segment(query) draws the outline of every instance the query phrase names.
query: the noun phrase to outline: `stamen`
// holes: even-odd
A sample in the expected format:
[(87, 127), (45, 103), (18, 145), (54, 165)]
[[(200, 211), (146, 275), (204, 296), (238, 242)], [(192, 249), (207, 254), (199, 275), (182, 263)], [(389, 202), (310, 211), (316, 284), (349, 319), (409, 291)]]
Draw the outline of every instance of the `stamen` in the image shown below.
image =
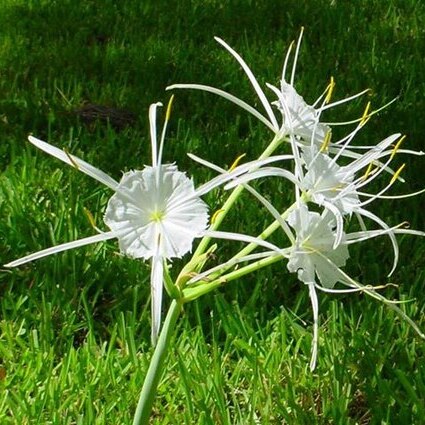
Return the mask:
[(170, 98), (170, 99), (167, 106), (165, 121), (168, 122), (170, 118), (171, 113), (171, 109), (174, 98), (174, 93)]
[(233, 162), (228, 171), (231, 172), (236, 168), (242, 158), (246, 156), (246, 153), (243, 154), (237, 157), (235, 161)]
[(327, 151), (328, 148), (330, 143), (331, 137), (331, 130), (329, 130), (326, 134), (324, 140), (320, 149), (320, 152), (324, 152)]
[(360, 126), (364, 126), (369, 119), (371, 115), (369, 115), (369, 111), (371, 106), (371, 102), (369, 101), (367, 104), (363, 114), (360, 121)]
[(335, 82), (333, 76), (330, 77), (330, 82), (327, 88), (328, 93), (327, 94), (325, 100), (325, 104), (328, 104), (330, 101), (334, 90), (335, 84)]
[(79, 170), (79, 167), (75, 160), (74, 160), (70, 154), (65, 147), (64, 149), (63, 147), (63, 150), (66, 155), (74, 167), (78, 170)]
[(94, 229), (98, 229), (97, 228), (95, 221), (95, 220), (92, 214), (87, 208), (83, 207), (83, 210), (90, 223), (90, 224)]
[(373, 162), (370, 162), (362, 179), (364, 181), (368, 178), (371, 173), (373, 166), (374, 165)]
[(402, 142), (406, 139), (406, 135), (403, 135), (400, 139), (396, 144), (393, 149), (390, 158), (390, 160), (392, 160), (397, 152)]
[(404, 163), (394, 174), (390, 182), (390, 185), (394, 183), (398, 178), (401, 172), (404, 168), (406, 164)]
[(211, 218), (211, 224), (214, 224), (217, 219), (218, 215), (225, 211), (224, 209), (220, 209), (215, 212), (214, 213)]

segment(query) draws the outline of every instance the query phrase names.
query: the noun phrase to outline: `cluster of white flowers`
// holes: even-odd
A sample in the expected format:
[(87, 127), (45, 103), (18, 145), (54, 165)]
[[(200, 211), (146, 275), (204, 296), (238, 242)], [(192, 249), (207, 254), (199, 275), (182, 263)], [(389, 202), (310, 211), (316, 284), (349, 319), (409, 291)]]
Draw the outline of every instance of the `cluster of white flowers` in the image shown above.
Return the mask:
[[(270, 102), (251, 70), (238, 53), (220, 39), (215, 39), (230, 52), (244, 70), (265, 110), (265, 115), (234, 95), (213, 87), (196, 84), (176, 84), (166, 89), (186, 88), (202, 90), (217, 94), (235, 103), (256, 117), (274, 133), (273, 141), (260, 158), (242, 165), (235, 165), (228, 171), (194, 155), (190, 157), (220, 174), (215, 178), (196, 189), (193, 182), (173, 164), (162, 164), (162, 154), (167, 124), (170, 116), (171, 100), (167, 109), (164, 126), (158, 147), (156, 124), (156, 113), (160, 103), (151, 105), (149, 113), (152, 149), (152, 165), (139, 170), (125, 172), (119, 183), (103, 172), (78, 158), (47, 143), (30, 136), (28, 141), (42, 150), (94, 178), (114, 191), (104, 215), (104, 221), (110, 230), (90, 237), (49, 248), (14, 261), (5, 266), (12, 267), (65, 250), (114, 238), (118, 239), (121, 252), (131, 257), (151, 260), (152, 324), (152, 338), (155, 343), (160, 328), (162, 295), (168, 260), (181, 257), (191, 250), (194, 239), (199, 237), (231, 239), (248, 243), (249, 247), (232, 259), (201, 273), (201, 260), (192, 259), (190, 272), (197, 271), (196, 275), (184, 280), (189, 285), (208, 284), (238, 262), (258, 260), (268, 256), (287, 258), (287, 270), (297, 274), (299, 280), (308, 286), (314, 317), (311, 369), (316, 365), (318, 334), (318, 306), (317, 289), (327, 292), (363, 291), (387, 303), (405, 317), (423, 337), (418, 328), (393, 304), (377, 293), (374, 288), (362, 285), (348, 276), (343, 270), (349, 256), (348, 245), (383, 235), (388, 236), (393, 246), (394, 260), (390, 275), (396, 269), (398, 258), (398, 246), (396, 238), (397, 233), (424, 235), (423, 232), (407, 229), (404, 222), (392, 227), (365, 207), (377, 199), (400, 198), (414, 195), (391, 196), (384, 194), (395, 182), (403, 180), (400, 176), (403, 165), (394, 171), (391, 164), (397, 152), (419, 155), (424, 153), (399, 148), (405, 137), (395, 133), (373, 146), (356, 146), (351, 142), (373, 114), (367, 107), (362, 117), (347, 124), (357, 124), (349, 134), (336, 142), (331, 141), (333, 124), (321, 121), (323, 111), (364, 95), (367, 90), (331, 104), (331, 97), (334, 86), (333, 78), (324, 93), (310, 106), (294, 88), (296, 65), (302, 37), (302, 31), (296, 45), (290, 79), (285, 79), (293, 45), (289, 48), (284, 64), (280, 88), (267, 84), (275, 98)], [(218, 221), (208, 226), (208, 209), (201, 196), (223, 184), (226, 189), (247, 190), (265, 206), (289, 239), (289, 246), (282, 248), (265, 241), (267, 231), (258, 237), (217, 231)], [(272, 177), (282, 177), (294, 185), (294, 204), (282, 212), (281, 207), (268, 201), (249, 184), (254, 180)], [(380, 175), (389, 176), (387, 184), (377, 193), (367, 193), (366, 186)], [(354, 215), (358, 219), (360, 231), (348, 233), (345, 229), (347, 219)], [(250, 254), (257, 246), (267, 248), (266, 252)], [(281, 146), (290, 151), (279, 155), (273, 153)], [(379, 227), (369, 230), (366, 225), (368, 221)], [(344, 284), (344, 288), (335, 289), (337, 282)], [(230, 203), (220, 211), (226, 213)], [(276, 166), (280, 162), (286, 166)]]
[[(215, 38), (238, 62), (246, 74), (266, 112), (266, 116), (234, 95), (212, 87), (198, 84), (175, 84), (167, 89), (200, 89), (219, 95), (238, 105), (256, 117), (274, 132), (277, 147), (280, 142), (288, 142), (291, 148), (292, 169), (259, 165), (227, 184), (226, 189), (247, 184), (251, 181), (272, 176), (285, 178), (294, 184), (296, 204), (286, 216), (286, 221), (296, 234), (292, 236), (284, 222), (283, 229), (290, 239), (291, 247), (284, 250), (288, 260), (287, 267), (290, 272), (296, 272), (299, 280), (308, 285), (314, 316), (314, 331), (310, 368), (314, 369), (316, 363), (318, 335), (318, 303), (316, 289), (331, 292), (364, 291), (385, 302), (391, 303), (368, 286), (364, 286), (349, 277), (342, 269), (349, 257), (348, 245), (386, 234), (391, 240), (394, 253), (394, 261), (389, 276), (393, 273), (397, 265), (399, 250), (395, 235), (399, 233), (425, 236), (424, 232), (408, 229), (405, 222), (391, 227), (375, 214), (364, 208), (377, 199), (398, 199), (419, 194), (425, 191), (392, 197), (384, 194), (397, 180), (404, 181), (400, 176), (404, 164), (395, 171), (389, 167), (397, 152), (415, 155), (424, 155), (421, 151), (399, 149), (405, 137), (395, 133), (373, 146), (353, 146), (352, 141), (359, 131), (378, 110), (370, 112), (368, 104), (363, 115), (359, 119), (336, 125), (357, 124), (349, 134), (337, 142), (331, 142), (332, 124), (320, 121), (323, 111), (355, 99), (365, 94), (367, 90), (336, 102), (330, 102), (334, 86), (333, 78), (324, 93), (310, 106), (294, 87), (296, 65), (302, 37), (302, 30), (296, 46), (289, 84), (286, 79), (287, 67), (293, 45), (288, 49), (283, 68), (280, 89), (270, 84), (266, 85), (278, 99), (270, 102), (250, 69), (240, 55), (221, 39)], [(389, 182), (376, 194), (365, 191), (365, 187), (383, 173), (390, 174)], [(344, 230), (344, 225), (353, 214), (357, 217), (361, 230), (347, 234)], [(260, 200), (276, 219), (276, 206), (267, 205), (257, 192), (249, 191)], [(364, 217), (380, 227), (374, 230), (367, 230)], [(417, 332), (423, 337), (422, 333), (396, 306), (392, 307), (411, 323)], [(336, 282), (346, 285), (345, 289), (334, 289)], [(281, 123), (276, 117), (273, 106), (281, 113)], [(203, 160), (205, 164), (214, 169), (214, 165)], [(337, 163), (344, 156), (343, 166)]]

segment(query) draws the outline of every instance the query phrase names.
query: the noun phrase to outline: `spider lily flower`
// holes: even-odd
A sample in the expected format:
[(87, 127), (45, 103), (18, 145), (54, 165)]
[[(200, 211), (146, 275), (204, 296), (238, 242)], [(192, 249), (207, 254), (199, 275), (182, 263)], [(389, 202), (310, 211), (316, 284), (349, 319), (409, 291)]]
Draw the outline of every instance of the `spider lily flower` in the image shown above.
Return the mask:
[[(214, 87), (202, 84), (175, 84), (168, 86), (165, 90), (184, 89), (192, 89), (206, 91), (222, 97), (234, 103), (254, 116), (270, 129), (275, 135), (281, 139), (296, 137), (299, 142), (309, 143), (313, 140), (319, 144), (323, 142), (326, 136), (330, 131), (330, 127), (325, 123), (320, 122), (320, 116), (323, 111), (330, 108), (350, 101), (365, 94), (368, 89), (347, 98), (331, 103), (330, 99), (334, 85), (333, 79), (325, 91), (316, 101), (313, 105), (307, 104), (302, 96), (298, 94), (294, 87), (295, 72), (303, 31), (303, 29), (297, 43), (291, 74), (290, 83), (286, 82), (285, 77), (287, 65), (292, 50), (293, 42), (289, 47), (284, 63), (280, 89), (270, 84), (265, 85), (276, 95), (277, 100), (270, 101), (251, 70), (242, 57), (224, 41), (216, 36), (215, 40), (233, 56), (242, 68), (249, 80), (264, 109), (265, 113), (258, 110), (233, 94)], [(282, 117), (280, 124), (274, 112), (276, 106)], [(368, 116), (373, 115), (372, 111)], [(322, 100), (322, 104), (318, 106)]]
[(299, 280), (308, 285), (310, 299), (312, 304), (314, 321), (313, 330), (312, 355), (310, 365), (311, 371), (315, 368), (317, 357), (318, 333), (318, 301), (315, 288), (316, 282), (316, 274), (324, 287), (328, 288), (332, 288), (339, 279), (339, 275), (335, 273), (334, 268), (329, 265), (329, 262), (338, 267), (344, 266), (349, 256), (348, 250), (345, 244), (340, 244), (335, 250), (334, 246), (336, 237), (334, 217), (326, 211), (321, 215), (315, 212), (310, 212), (305, 204), (301, 204), (298, 208), (289, 215), (288, 220), (289, 225), (293, 228), (296, 234), (296, 239), (289, 257), (287, 267), (290, 272), (296, 272)]
[(159, 147), (157, 145), (156, 112), (161, 103), (151, 104), (149, 112), (152, 153), (152, 166), (146, 166), (141, 170), (125, 172), (119, 183), (107, 174), (82, 160), (30, 135), (29, 141), (38, 148), (87, 174), (104, 184), (115, 192), (108, 203), (103, 220), (110, 230), (96, 235), (42, 250), (6, 264), (7, 267), (14, 267), (55, 253), (114, 238), (118, 239), (121, 253), (134, 258), (140, 258), (151, 261), (152, 325), (152, 339), (155, 344), (160, 326), (164, 263), (168, 259), (179, 258), (191, 250), (194, 238), (200, 236), (207, 226), (208, 222), (207, 206), (196, 193), (193, 181), (171, 164), (162, 165), (162, 153), (167, 123), (169, 118), (171, 105), (170, 101), (166, 116)]
[[(348, 245), (389, 234), (408, 234), (425, 237), (425, 232), (418, 231), (405, 228), (406, 222), (393, 227), (378, 230), (353, 232), (348, 234), (343, 233), (340, 244), (335, 248), (335, 241), (337, 237), (335, 217), (326, 209), (321, 214), (309, 211), (307, 205), (301, 204), (289, 216), (287, 220), (295, 233), (295, 241), (288, 256), (289, 260), (287, 266), (289, 271), (297, 274), (299, 280), (308, 286), (313, 312), (313, 332), (312, 355), (310, 364), (311, 370), (315, 368), (317, 357), (318, 333), (318, 302), (316, 289), (336, 293), (357, 292), (362, 291), (385, 303), (394, 310), (412, 326), (421, 338), (425, 338), (424, 334), (410, 318), (392, 302), (375, 291), (381, 287), (370, 287), (359, 284), (352, 279), (341, 269), (349, 258)], [(337, 282), (347, 285), (349, 289), (333, 289)], [(321, 282), (318, 285), (317, 279)]]

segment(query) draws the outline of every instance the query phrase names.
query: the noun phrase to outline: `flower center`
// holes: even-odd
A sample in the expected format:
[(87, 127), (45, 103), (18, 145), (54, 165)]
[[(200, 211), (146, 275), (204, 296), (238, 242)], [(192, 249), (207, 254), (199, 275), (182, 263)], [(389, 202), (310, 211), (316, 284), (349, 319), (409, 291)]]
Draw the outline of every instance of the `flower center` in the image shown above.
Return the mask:
[(165, 212), (161, 210), (154, 210), (150, 215), (150, 220), (156, 222), (161, 222), (164, 218), (165, 216)]

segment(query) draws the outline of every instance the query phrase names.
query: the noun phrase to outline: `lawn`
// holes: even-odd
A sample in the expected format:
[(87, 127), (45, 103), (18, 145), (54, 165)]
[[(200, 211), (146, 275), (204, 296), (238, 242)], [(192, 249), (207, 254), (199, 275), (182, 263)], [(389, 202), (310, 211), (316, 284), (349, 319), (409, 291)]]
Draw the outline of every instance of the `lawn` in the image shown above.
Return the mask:
[[(419, 0), (376, 0), (220, 1), (2, 0), (0, 7), (0, 264), (47, 247), (93, 234), (92, 221), (99, 227), (111, 192), (92, 179), (36, 149), (26, 141), (30, 133), (74, 154), (119, 180), (123, 172), (151, 164), (148, 111), (151, 102), (167, 103), (171, 93), (164, 88), (173, 83), (202, 83), (224, 89), (260, 108), (258, 99), (235, 59), (212, 38), (218, 35), (243, 56), (263, 86), (267, 81), (278, 86), (287, 47), (305, 27), (294, 86), (312, 103), (335, 78), (335, 100), (371, 88), (367, 96), (330, 111), (330, 119), (340, 121), (361, 116), (368, 100), (375, 109), (397, 97), (396, 101), (369, 121), (358, 137), (361, 144), (375, 144), (394, 132), (406, 133), (405, 149), (424, 150), (425, 68), (425, 4)], [(335, 295), (320, 293), (320, 331), (318, 365), (312, 373), (309, 369), (312, 329), (312, 313), (307, 288), (280, 262), (227, 285), (185, 306), (175, 331), (154, 406), (151, 424), (342, 424), (425, 424), (425, 342), (389, 308), (364, 294)], [(0, 268), (0, 424), (131, 424), (138, 397), (151, 357), (149, 263), (121, 256), (115, 240), (47, 257), (15, 269)], [(163, 160), (176, 163), (200, 184), (213, 174), (186, 156), (189, 151), (227, 169), (239, 155), (246, 153), (244, 161), (257, 158), (273, 137), (264, 125), (232, 103), (207, 92), (176, 90)], [(392, 249), (387, 237), (353, 247), (346, 272), (365, 284), (397, 283), (381, 292), (390, 299), (411, 300), (400, 307), (424, 330), (425, 245), (423, 238), (401, 236), (399, 266), (391, 278)], [(392, 226), (407, 220), (413, 229), (425, 230), (422, 197), (374, 203), (371, 209)], [(224, 222), (224, 229), (255, 235), (271, 222), (271, 216), (246, 194)], [(408, 193), (424, 188), (424, 158), (399, 154), (405, 183), (397, 182), (391, 193)], [(257, 184), (267, 198), (278, 196), (279, 208), (292, 203), (293, 193), (274, 179)], [(204, 197), (214, 213), (227, 195), (221, 189)], [(224, 258), (235, 252), (235, 242), (220, 243), (216, 255)], [(174, 261), (171, 273), (176, 277), (184, 262)], [(171, 301), (165, 295), (164, 312)]]

